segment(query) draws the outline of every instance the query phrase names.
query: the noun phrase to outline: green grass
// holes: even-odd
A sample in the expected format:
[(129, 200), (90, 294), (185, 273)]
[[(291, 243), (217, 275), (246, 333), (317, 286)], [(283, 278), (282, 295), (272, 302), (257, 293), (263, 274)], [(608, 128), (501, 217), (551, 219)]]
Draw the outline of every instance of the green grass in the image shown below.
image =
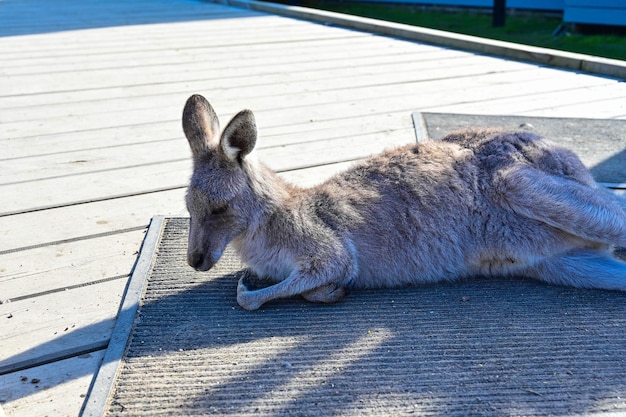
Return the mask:
[(537, 14), (527, 15), (507, 15), (505, 27), (493, 28), (491, 15), (473, 12), (460, 12), (430, 11), (416, 6), (387, 4), (340, 2), (313, 0), (301, 0), (298, 4), (309, 7), (380, 19), (395, 22), (506, 41), (561, 50), (617, 59), (626, 60), (626, 36), (618, 34), (594, 34), (566, 33), (558, 37), (552, 35), (555, 29), (562, 23), (561, 19)]

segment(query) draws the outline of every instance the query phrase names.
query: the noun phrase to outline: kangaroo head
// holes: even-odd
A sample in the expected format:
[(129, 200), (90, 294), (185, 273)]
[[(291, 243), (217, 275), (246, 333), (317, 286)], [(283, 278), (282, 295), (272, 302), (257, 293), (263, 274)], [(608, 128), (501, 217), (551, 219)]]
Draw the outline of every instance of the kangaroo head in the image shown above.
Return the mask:
[(257, 136), (254, 116), (250, 110), (242, 110), (231, 120), (220, 135), (220, 127), (217, 115), (207, 100), (199, 95), (193, 95), (188, 99), (183, 112), (182, 125), (192, 151), (193, 161), (193, 171), (186, 197), (187, 208), (191, 216), (188, 247), (188, 263), (194, 268), (201, 271), (209, 270), (219, 259), (228, 243), (247, 228), (253, 198), (244, 159), (254, 148)]

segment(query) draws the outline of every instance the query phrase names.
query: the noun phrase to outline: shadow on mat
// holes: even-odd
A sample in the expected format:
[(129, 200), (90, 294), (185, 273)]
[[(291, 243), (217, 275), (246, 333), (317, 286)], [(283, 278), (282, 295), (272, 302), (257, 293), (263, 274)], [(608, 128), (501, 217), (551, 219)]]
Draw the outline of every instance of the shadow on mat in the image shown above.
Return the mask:
[[(541, 415), (565, 416), (626, 411), (626, 294), (555, 287), (525, 280), (478, 280), (390, 290), (357, 291), (336, 305), (312, 305), (298, 298), (269, 303), (257, 312), (246, 312), (236, 304), (236, 283), (243, 274), (232, 254), (227, 254), (210, 273), (195, 273), (185, 263), (186, 223), (167, 222), (163, 239), (110, 404), (110, 415), (127, 414), (299, 416), (363, 415), (514, 416)], [(616, 159), (612, 158), (605, 166), (614, 168)]]
[[(260, 416), (400, 415), (417, 414), (449, 416), (488, 415), (567, 415), (626, 410), (626, 293), (560, 288), (526, 280), (477, 280), (397, 289), (357, 291), (335, 305), (314, 305), (297, 298), (269, 303), (256, 313), (243, 310), (236, 303), (236, 283), (244, 273), (233, 253), (227, 253), (211, 271), (200, 274), (185, 265), (186, 220), (169, 219), (166, 226), (117, 381), (109, 415), (191, 415)], [(71, 335), (64, 335), (53, 342), (58, 344)]]
[(230, 252), (210, 273), (196, 273), (184, 263), (186, 233), (168, 233), (179, 226), (169, 220), (156, 261), (117, 384), (110, 410), (111, 414), (147, 415), (151, 413), (283, 416), (378, 415), (566, 415), (626, 410), (626, 294), (561, 288), (523, 280), (478, 280), (390, 290), (357, 291), (335, 305), (312, 305), (300, 299), (271, 302), (255, 313), (238, 308), (235, 298), (237, 281), (246, 272), (238, 270), (236, 259)]
[(626, 149), (621, 150), (621, 151), (590, 168), (590, 171), (595, 178), (600, 178), (610, 180), (615, 183), (626, 184)]

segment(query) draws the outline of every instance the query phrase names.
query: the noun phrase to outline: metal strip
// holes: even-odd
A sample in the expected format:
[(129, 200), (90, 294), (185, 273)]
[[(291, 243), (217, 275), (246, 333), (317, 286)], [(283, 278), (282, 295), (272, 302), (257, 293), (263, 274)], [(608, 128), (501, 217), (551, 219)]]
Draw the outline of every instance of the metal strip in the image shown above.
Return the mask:
[(123, 298), (111, 339), (103, 359), (103, 362), (90, 388), (81, 412), (81, 416), (103, 416), (117, 373), (120, 368), (121, 361), (133, 328), (135, 316), (150, 271), (152, 267), (154, 256), (163, 232), (163, 226), (166, 220), (166, 216), (156, 216), (152, 219), (142, 246), (139, 256)]
[(411, 114), (416, 136), (417, 143), (425, 142), (430, 140), (427, 127), (426, 122), (421, 112), (415, 112)]

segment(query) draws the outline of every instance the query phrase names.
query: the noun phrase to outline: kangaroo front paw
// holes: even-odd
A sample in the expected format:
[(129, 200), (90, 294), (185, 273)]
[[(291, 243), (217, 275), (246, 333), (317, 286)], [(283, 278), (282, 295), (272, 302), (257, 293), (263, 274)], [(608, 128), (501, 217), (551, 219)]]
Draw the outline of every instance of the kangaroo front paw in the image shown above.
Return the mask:
[(244, 282), (243, 276), (238, 282), (237, 291), (237, 301), (240, 306), (245, 309), (250, 311), (259, 309), (262, 303), (259, 299), (258, 295), (251, 291), (247, 288)]
[(312, 302), (319, 303), (333, 303), (338, 301), (344, 297), (348, 292), (346, 288), (335, 283), (331, 283), (305, 292), (301, 294), (305, 300)]

